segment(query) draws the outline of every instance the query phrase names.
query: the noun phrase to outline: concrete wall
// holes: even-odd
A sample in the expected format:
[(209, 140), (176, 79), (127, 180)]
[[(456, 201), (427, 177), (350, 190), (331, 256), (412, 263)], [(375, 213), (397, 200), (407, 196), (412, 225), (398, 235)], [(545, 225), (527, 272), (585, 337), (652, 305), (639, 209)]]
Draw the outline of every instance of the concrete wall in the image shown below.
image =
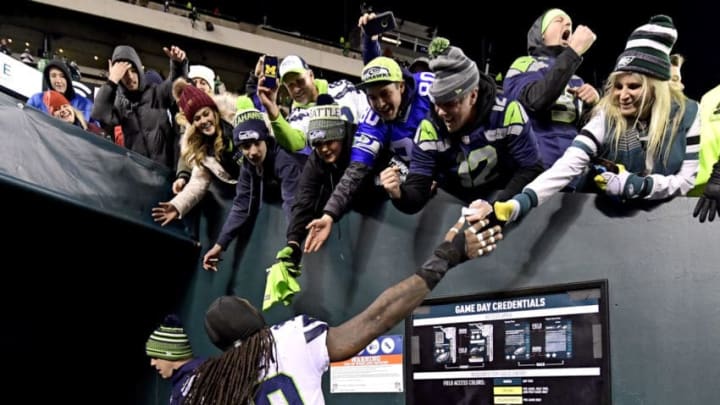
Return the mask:
[[(665, 204), (621, 211), (605, 198), (592, 195), (558, 195), (508, 231), (498, 250), (486, 258), (466, 263), (453, 270), (432, 293), (432, 297), (478, 293), (608, 278), (609, 289), (612, 385), (614, 404), (641, 404), (716, 403), (715, 380), (719, 374), (720, 348), (713, 342), (720, 331), (720, 277), (717, 272), (720, 256), (720, 223), (699, 224), (690, 215), (696, 199), (680, 198)], [(457, 218), (460, 205), (441, 193), (422, 213), (411, 216), (403, 215), (388, 205), (373, 216), (363, 217), (354, 213), (335, 226), (328, 245), (321, 252), (304, 257), (304, 272), (300, 279), (303, 290), (290, 308), (274, 308), (267, 315), (268, 321), (277, 322), (298, 313), (306, 313), (337, 325), (362, 310), (387, 287), (412, 274)], [(261, 302), (264, 283), (264, 269), (273, 262), (275, 252), (284, 245), (284, 221), (279, 207), (266, 205), (258, 220), (244, 256), (234, 263), (236, 274), (196, 272), (191, 294), (193, 303), (186, 308), (194, 344), (204, 353), (216, 353), (202, 331), (202, 315), (212, 299), (227, 290), (247, 297), (257, 305)], [(331, 404), (404, 404), (403, 394), (329, 394), (325, 375), (326, 403)], [(390, 333), (405, 333), (401, 324)], [(203, 241), (204, 252), (209, 242)]]

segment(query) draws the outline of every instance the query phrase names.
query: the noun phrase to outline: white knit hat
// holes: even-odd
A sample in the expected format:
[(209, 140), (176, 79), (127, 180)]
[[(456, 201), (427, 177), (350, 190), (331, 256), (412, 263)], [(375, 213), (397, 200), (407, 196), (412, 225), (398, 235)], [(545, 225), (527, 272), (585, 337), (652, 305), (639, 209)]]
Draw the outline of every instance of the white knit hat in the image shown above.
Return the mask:
[(202, 65), (191, 65), (189, 69), (188, 78), (192, 79), (197, 78), (202, 78), (208, 83), (214, 93), (215, 89), (215, 74), (213, 70), (206, 66)]

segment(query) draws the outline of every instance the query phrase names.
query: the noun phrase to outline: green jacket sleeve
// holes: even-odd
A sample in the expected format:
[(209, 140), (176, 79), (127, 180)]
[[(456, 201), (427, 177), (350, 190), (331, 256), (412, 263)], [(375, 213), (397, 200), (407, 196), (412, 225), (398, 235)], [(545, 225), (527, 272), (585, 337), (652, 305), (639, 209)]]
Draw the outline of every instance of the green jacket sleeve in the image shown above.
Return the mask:
[(292, 127), (281, 114), (277, 119), (271, 122), (272, 127), (275, 137), (282, 148), (291, 153), (297, 152), (303, 149), (306, 145), (306, 141), (305, 134), (300, 130)]

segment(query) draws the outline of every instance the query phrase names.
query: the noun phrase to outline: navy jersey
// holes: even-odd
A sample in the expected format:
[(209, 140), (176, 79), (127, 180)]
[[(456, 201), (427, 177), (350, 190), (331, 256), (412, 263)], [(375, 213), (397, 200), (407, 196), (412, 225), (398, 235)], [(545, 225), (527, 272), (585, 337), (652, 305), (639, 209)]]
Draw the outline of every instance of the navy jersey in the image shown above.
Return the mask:
[(385, 122), (370, 108), (361, 121), (356, 132), (351, 154), (351, 162), (361, 162), (369, 167), (373, 167), (382, 149), (388, 149), (402, 160), (409, 163), (413, 150), (413, 140), (415, 133), (421, 122), (428, 114), (432, 106), (429, 96), (429, 90), (435, 76), (429, 72), (420, 72), (412, 75), (412, 87), (409, 86), (411, 81), (406, 79), (406, 91), (409, 91), (407, 107), (400, 111), (398, 118), (390, 122)]
[[(572, 88), (578, 88), (585, 83), (578, 75), (572, 75), (561, 94), (547, 110), (535, 112), (532, 116), (531, 124), (539, 145), (541, 156), (546, 167), (550, 167), (564, 152), (568, 148), (579, 131), (579, 125), (583, 110), (583, 102), (568, 91)], [(544, 56), (524, 56), (516, 60), (510, 68), (503, 83), (504, 94), (508, 99), (516, 100), (520, 98), (522, 93), (526, 87), (551, 73), (556, 62), (556, 58)]]
[(468, 132), (449, 134), (444, 124), (433, 119), (427, 119), (423, 121), (415, 137), (415, 145), (410, 166), (410, 173), (435, 178), (442, 188), (464, 200), (486, 197), (489, 192), (503, 188), (518, 169), (537, 165), (539, 158), (538, 147), (524, 110), (517, 101), (508, 102), (506, 98), (498, 96), (488, 118)]

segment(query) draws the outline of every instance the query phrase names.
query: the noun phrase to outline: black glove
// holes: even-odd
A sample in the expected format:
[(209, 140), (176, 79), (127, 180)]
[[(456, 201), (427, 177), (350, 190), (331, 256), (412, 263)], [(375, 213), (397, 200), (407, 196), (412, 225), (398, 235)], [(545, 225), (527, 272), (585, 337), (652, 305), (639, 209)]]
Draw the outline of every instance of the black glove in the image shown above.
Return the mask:
[(282, 261), (289, 262), (296, 267), (299, 267), (302, 257), (302, 251), (298, 245), (294, 243), (289, 243), (277, 253), (276, 258), (278, 261)]
[(715, 218), (717, 213), (720, 218), (720, 160), (714, 166), (713, 172), (705, 186), (703, 194), (700, 196), (693, 212), (693, 217), (699, 217), (699, 222), (704, 223), (707, 217), (707, 219), (712, 222)]
[(463, 231), (460, 231), (452, 241), (444, 241), (434, 250), (434, 255), (429, 258), (416, 273), (419, 276), (424, 279), (431, 291), (444, 276), (448, 270), (460, 263), (468, 260), (465, 249), (465, 236)]

